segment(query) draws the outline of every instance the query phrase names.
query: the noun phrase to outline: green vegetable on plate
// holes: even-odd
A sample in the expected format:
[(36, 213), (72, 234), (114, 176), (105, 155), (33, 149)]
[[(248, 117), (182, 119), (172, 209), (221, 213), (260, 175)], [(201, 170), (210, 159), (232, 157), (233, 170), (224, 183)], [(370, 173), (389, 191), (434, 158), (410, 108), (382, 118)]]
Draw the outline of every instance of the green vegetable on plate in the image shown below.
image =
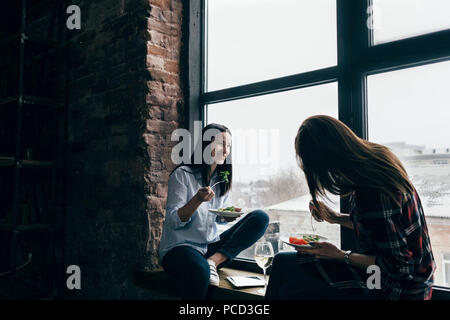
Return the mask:
[(304, 234), (303, 239), (306, 241), (310, 242), (319, 241), (319, 236), (315, 235), (305, 235)]

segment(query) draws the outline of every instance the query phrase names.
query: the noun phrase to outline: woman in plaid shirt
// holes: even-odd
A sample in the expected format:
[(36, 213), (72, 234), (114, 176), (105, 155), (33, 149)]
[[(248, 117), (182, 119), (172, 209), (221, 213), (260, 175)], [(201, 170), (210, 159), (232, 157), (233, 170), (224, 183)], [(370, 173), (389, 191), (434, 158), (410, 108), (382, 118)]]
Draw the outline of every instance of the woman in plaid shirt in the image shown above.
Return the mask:
[[(354, 252), (346, 252), (327, 242), (315, 242), (313, 248), (305, 248), (297, 249), (298, 253), (278, 253), (274, 259), (266, 299), (430, 299), (432, 294), (433, 274), (436, 268), (426, 223), (420, 199), (403, 166), (399, 160), (387, 147), (358, 138), (343, 122), (328, 116), (313, 116), (304, 121), (296, 135), (295, 146), (299, 163), (305, 174), (312, 199), (310, 206), (311, 213), (316, 220), (340, 225), (354, 230), (357, 248)], [(349, 214), (335, 212), (316, 198), (325, 196), (326, 191), (349, 198)], [(371, 274), (366, 272), (369, 266), (377, 266), (380, 271), (380, 286), (374, 289), (367, 286), (367, 279)]]

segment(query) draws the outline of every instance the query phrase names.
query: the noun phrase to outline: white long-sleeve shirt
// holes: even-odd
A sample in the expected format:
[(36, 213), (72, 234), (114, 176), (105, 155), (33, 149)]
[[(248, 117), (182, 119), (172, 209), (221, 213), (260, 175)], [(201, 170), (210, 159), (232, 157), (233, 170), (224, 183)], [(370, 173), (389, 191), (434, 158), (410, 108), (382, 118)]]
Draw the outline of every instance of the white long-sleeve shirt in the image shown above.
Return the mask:
[[(166, 205), (166, 213), (161, 240), (159, 247), (159, 256), (161, 261), (166, 253), (173, 248), (177, 246), (184, 245), (192, 247), (204, 254), (206, 253), (208, 244), (219, 240), (219, 232), (217, 228), (217, 223), (225, 223), (217, 215), (208, 211), (208, 209), (216, 209), (226, 207), (228, 202), (229, 192), (223, 196), (219, 196), (221, 184), (216, 185), (213, 189), (215, 195), (213, 199), (207, 202), (203, 202), (188, 220), (183, 223), (180, 219), (177, 211), (191, 200), (197, 192), (202, 187), (201, 172), (192, 172), (192, 169), (186, 166), (181, 166), (170, 175), (168, 185), (168, 193)], [(211, 178), (210, 186), (219, 180), (217, 169)]]

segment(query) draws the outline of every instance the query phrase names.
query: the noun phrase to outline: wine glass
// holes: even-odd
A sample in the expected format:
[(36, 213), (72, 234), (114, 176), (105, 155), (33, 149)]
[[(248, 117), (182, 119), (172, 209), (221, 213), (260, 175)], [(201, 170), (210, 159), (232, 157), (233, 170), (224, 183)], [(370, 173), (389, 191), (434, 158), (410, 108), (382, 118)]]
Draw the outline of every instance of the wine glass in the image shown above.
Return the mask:
[(274, 251), (271, 243), (266, 241), (262, 241), (264, 242), (260, 242), (256, 243), (254, 251), (254, 257), (256, 262), (259, 267), (263, 269), (264, 277), (264, 289), (262, 289), (258, 290), (258, 293), (265, 294), (267, 287), (266, 272), (267, 268), (271, 266), (274, 256)]

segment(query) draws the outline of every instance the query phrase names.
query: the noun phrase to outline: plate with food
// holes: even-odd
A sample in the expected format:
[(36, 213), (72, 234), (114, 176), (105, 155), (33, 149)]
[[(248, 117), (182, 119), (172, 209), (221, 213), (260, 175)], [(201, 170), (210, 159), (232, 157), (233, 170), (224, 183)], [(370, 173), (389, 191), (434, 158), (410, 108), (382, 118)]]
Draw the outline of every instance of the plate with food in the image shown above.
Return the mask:
[(209, 209), (209, 211), (214, 213), (220, 216), (231, 218), (238, 217), (245, 213), (242, 209), (242, 208), (232, 206), (228, 206), (230, 207), (215, 209)]
[(320, 242), (329, 240), (327, 238), (316, 234), (301, 234), (297, 235), (288, 237), (280, 237), (280, 240), (289, 245), (295, 247), (313, 247), (308, 243)]

